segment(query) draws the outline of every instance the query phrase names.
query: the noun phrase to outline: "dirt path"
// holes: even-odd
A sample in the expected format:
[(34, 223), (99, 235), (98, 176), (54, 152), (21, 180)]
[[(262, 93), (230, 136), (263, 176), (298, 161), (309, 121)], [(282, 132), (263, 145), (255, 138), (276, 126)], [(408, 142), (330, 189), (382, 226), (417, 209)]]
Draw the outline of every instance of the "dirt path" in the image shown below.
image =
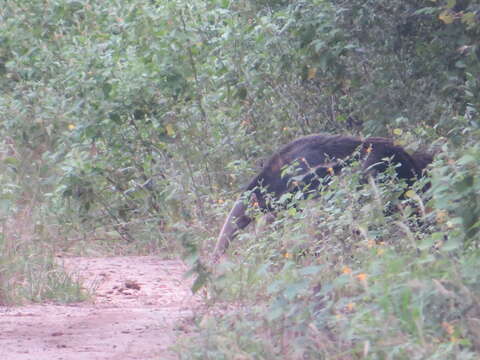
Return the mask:
[(163, 360), (176, 359), (175, 354), (169, 349), (178, 335), (183, 333), (185, 328), (182, 324), (187, 322), (194, 308), (199, 305), (199, 300), (192, 296), (189, 287), (191, 283), (182, 278), (187, 267), (180, 261), (162, 261), (155, 257), (116, 257), (112, 258), (73, 258), (63, 259), (66, 268), (83, 279), (86, 287), (94, 290), (95, 295), (92, 301), (69, 306), (51, 304), (16, 307), (0, 307), (0, 360)]

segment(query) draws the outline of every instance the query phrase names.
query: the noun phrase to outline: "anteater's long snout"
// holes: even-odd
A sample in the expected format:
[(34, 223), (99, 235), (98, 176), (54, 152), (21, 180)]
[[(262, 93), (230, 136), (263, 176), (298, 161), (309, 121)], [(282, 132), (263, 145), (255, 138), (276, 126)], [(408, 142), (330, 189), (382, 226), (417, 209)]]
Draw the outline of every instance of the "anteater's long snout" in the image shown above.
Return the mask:
[(245, 228), (252, 220), (250, 217), (246, 216), (246, 212), (247, 206), (242, 199), (238, 199), (235, 203), (233, 207), (225, 221), (218, 238), (216, 246), (214, 250), (213, 261), (217, 262), (222, 255), (224, 254), (230, 243), (235, 236), (238, 230)]

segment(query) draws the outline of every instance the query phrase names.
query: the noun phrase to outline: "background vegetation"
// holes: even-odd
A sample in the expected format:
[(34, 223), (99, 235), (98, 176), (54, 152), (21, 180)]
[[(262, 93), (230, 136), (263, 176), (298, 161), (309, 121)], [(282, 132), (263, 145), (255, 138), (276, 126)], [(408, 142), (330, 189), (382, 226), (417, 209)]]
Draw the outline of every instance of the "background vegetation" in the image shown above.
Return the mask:
[[(231, 309), (198, 317), (198, 333), (177, 345), (181, 359), (322, 359), (327, 358), (416, 359), (474, 359), (480, 353), (480, 277), (479, 273), (480, 157), (480, 5), (475, 1), (299, 0), (122, 0), (10, 0), (0, 8), (0, 223), (0, 302), (53, 299), (68, 301), (84, 297), (78, 284), (54, 265), (55, 254), (157, 254), (163, 257), (184, 255), (199, 277), (196, 286), (205, 285), (213, 310), (230, 303)], [(231, 252), (237, 254), (213, 272), (199, 265), (198, 259), (211, 251), (222, 220), (243, 185), (277, 147), (298, 136), (315, 132), (390, 136), (411, 151), (424, 147), (439, 152), (431, 171), (431, 189), (424, 195), (417, 188), (409, 192), (402, 211), (388, 216), (382, 211), (398, 198), (402, 185), (387, 175), (386, 181), (358, 189), (358, 170), (335, 180), (318, 201), (302, 203), (282, 213), (264, 233), (242, 233)]]

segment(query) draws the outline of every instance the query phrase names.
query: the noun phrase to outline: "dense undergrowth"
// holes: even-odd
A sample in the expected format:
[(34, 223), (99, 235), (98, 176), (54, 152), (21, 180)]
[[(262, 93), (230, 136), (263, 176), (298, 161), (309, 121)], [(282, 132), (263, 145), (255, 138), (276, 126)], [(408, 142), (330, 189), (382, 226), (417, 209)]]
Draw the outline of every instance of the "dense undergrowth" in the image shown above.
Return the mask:
[[(84, 298), (78, 283), (54, 265), (57, 254), (157, 254), (164, 257), (184, 255), (196, 270), (214, 310), (231, 303), (233, 307), (198, 318), (198, 333), (177, 345), (182, 358), (221, 359), (323, 358), (468, 359), (478, 357), (480, 330), (478, 259), (480, 201), (479, 94), (480, 81), (479, 6), (475, 1), (390, 1), (349, 0), (279, 1), (31, 0), (11, 0), (0, 9), (0, 224), (0, 302), (42, 301), (50, 298), (67, 301)], [(420, 183), (402, 202), (396, 198), (405, 190), (391, 178), (359, 187), (359, 167), (348, 169), (315, 200), (304, 201), (278, 214), (276, 221), (262, 232), (250, 229), (239, 236), (223, 264), (214, 269), (200, 266), (197, 260), (208, 257), (223, 219), (242, 187), (274, 150), (297, 136), (316, 132), (346, 133), (364, 136), (389, 136), (410, 151), (425, 148), (438, 154), (430, 170), (431, 190), (422, 194)], [(385, 211), (400, 201), (400, 211)]]

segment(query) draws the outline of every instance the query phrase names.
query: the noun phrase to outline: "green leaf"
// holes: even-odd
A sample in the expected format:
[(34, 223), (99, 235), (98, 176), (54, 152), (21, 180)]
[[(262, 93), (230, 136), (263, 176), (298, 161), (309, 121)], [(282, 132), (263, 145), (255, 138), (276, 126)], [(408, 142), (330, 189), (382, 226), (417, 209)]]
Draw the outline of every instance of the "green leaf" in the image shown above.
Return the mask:
[(0, 211), (1, 211), (6, 214), (7, 213), (10, 211), (12, 204), (12, 202), (10, 200), (6, 199), (0, 199)]
[(206, 285), (208, 278), (209, 277), (207, 272), (200, 272), (194, 282), (191, 288), (191, 289), (194, 294), (199, 290)]
[[(433, 235), (431, 236), (426, 238), (420, 242), (417, 246), (419, 250), (423, 250), (430, 249), (437, 240), (435, 239)], [(443, 238), (443, 235), (442, 236)]]
[(299, 272), (301, 275), (305, 276), (317, 274), (321, 272), (325, 267), (324, 265), (315, 265), (311, 266), (308, 266), (300, 269)]
[(442, 251), (448, 252), (456, 250), (460, 248), (461, 244), (457, 239), (450, 239), (439, 249)]
[(15, 167), (19, 165), (20, 163), (19, 159), (18, 159), (14, 157), (7, 157), (3, 159), (4, 163), (7, 165), (15, 166)]
[(284, 291), (283, 292), (284, 296), (289, 300), (292, 300), (298, 296), (304, 293), (305, 291), (308, 287), (308, 282), (304, 280), (297, 283), (292, 284), (288, 285)]

